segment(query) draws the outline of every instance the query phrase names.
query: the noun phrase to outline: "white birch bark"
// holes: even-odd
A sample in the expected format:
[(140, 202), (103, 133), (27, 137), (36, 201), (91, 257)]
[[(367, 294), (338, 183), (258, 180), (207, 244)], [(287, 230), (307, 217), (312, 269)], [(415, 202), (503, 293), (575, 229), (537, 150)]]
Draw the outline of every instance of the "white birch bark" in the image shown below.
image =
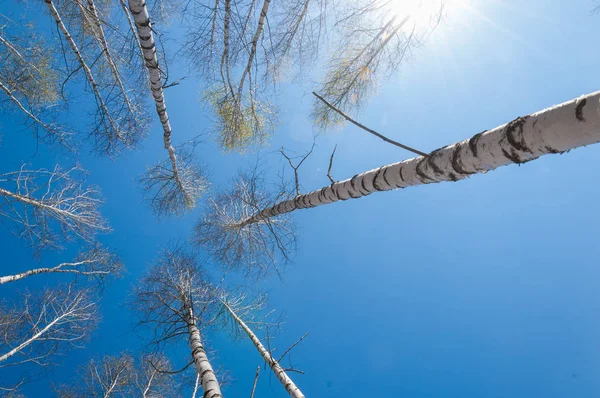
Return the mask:
[(45, 273), (72, 273), (86, 275), (106, 275), (111, 272), (108, 270), (102, 270), (84, 271), (76, 268), (78, 267), (92, 262), (93, 261), (81, 261), (70, 263), (62, 263), (54, 267), (46, 267), (33, 269), (17, 274), (0, 277), (0, 284), (12, 282), (34, 275)]
[(152, 28), (145, 0), (128, 0), (129, 7), (134, 19), (145, 61), (145, 65), (148, 69), (152, 94), (155, 100), (156, 110), (163, 128), (163, 138), (164, 146), (168, 153), (174, 177), (177, 184), (185, 196), (189, 206), (193, 205), (194, 199), (188, 192), (183, 182), (178, 169), (175, 151), (171, 143), (171, 138), (172, 132), (167, 111), (163, 88), (162, 76), (157, 57), (156, 52), (155, 42), (153, 37)]
[(562, 153), (575, 148), (600, 142), (600, 92), (595, 92), (523, 117), (519, 117), (508, 123), (475, 135), (469, 139), (443, 147), (432, 152), (427, 156), (421, 156), (388, 165), (356, 175), (349, 179), (332, 184), (321, 189), (280, 202), (230, 226), (234, 228), (241, 228), (281, 214), (350, 199), (360, 198), (375, 192), (433, 183), (462, 180), (474, 174), (484, 173), (505, 165), (525, 163), (544, 155)]
[(223, 305), (248, 336), (251, 340), (260, 354), (272, 370), (291, 397), (296, 398), (303, 398), (305, 397), (298, 387), (294, 383), (275, 359), (271, 355), (267, 349), (262, 344), (258, 338), (239, 316), (225, 302), (221, 301)]
[(243, 72), (238, 90), (238, 101), (240, 101), (242, 93), (243, 87), (246, 77), (251, 70), (252, 65), (256, 52), (258, 42), (259, 38), (263, 31), (265, 19), (267, 15), (268, 9), (270, 4), (270, 0), (264, 0), (260, 15), (258, 22), (257, 28), (253, 37), (251, 44), (251, 49), (246, 67)]
[(185, 313), (189, 336), (189, 346), (191, 350), (193, 359), (197, 372), (200, 377), (200, 381), (203, 391), (203, 398), (220, 398), (224, 396), (221, 393), (220, 386), (208, 358), (201, 339), (201, 335), (194, 318), (192, 310), (188, 308)]

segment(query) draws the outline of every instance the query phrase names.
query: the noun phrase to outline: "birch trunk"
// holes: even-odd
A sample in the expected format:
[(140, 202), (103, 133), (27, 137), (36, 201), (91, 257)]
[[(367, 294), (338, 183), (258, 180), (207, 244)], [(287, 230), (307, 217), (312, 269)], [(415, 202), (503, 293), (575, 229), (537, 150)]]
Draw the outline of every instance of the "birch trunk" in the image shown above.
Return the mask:
[(155, 43), (153, 36), (152, 28), (145, 0), (128, 0), (130, 10), (133, 16), (145, 62), (145, 65), (148, 70), (152, 94), (155, 100), (156, 110), (163, 128), (163, 138), (164, 146), (168, 153), (174, 177), (177, 184), (184, 194), (187, 200), (192, 204), (193, 200), (186, 191), (177, 166), (177, 160), (174, 148), (171, 143), (171, 138), (172, 132), (167, 111), (163, 88), (162, 76), (157, 57)]
[(189, 336), (189, 346), (191, 350), (193, 359), (197, 372), (200, 377), (200, 382), (203, 389), (203, 398), (216, 398), (223, 397), (218, 381), (206, 353), (201, 340), (201, 335), (195, 320), (191, 309), (187, 308), (185, 313)]
[(230, 226), (234, 228), (241, 228), (291, 211), (319, 206), (349, 199), (361, 198), (375, 192), (433, 183), (462, 180), (474, 174), (485, 173), (496, 168), (514, 163), (521, 164), (547, 154), (563, 153), (575, 148), (600, 142), (600, 92), (595, 92), (527, 116), (519, 117), (508, 123), (475, 135), (469, 139), (443, 147), (432, 152), (427, 156), (421, 156), (388, 165), (356, 175), (349, 179), (334, 183), (321, 189), (280, 202)]
[(47, 267), (34, 269), (23, 272), (18, 274), (0, 277), (0, 284), (12, 282), (34, 275), (45, 273), (73, 273), (86, 275), (101, 274), (109, 274), (109, 271), (84, 271), (67, 267), (77, 267), (89, 263), (86, 261), (79, 261), (81, 262), (69, 263), (63, 263), (58, 265), (54, 267)]
[(252, 65), (256, 52), (258, 41), (261, 34), (264, 28), (264, 24), (267, 14), (270, 3), (270, 0), (264, 0), (260, 15), (258, 22), (257, 28), (253, 37), (251, 44), (251, 50), (246, 67), (243, 72), (238, 90), (238, 101), (240, 101), (242, 93), (243, 87), (246, 77), (251, 70)]
[(291, 397), (296, 398), (303, 398), (305, 397), (298, 387), (294, 383), (275, 359), (271, 355), (268, 350), (264, 347), (258, 338), (239, 316), (233, 311), (229, 305), (222, 301), (222, 303), (227, 310), (248, 336), (251, 340), (260, 354), (275, 374), (278, 379), (285, 388)]

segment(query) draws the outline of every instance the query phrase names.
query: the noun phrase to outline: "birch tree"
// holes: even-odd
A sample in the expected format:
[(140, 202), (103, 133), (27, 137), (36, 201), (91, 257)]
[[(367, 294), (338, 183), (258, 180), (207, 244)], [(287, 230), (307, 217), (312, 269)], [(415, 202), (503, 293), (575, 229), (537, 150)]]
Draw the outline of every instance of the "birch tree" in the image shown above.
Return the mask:
[(84, 173), (78, 165), (63, 172), (58, 166), (51, 170), (42, 169), (36, 170), (28, 169), (25, 164), (20, 170), (0, 175), (0, 214), (11, 231), (26, 240), (38, 254), (45, 247), (60, 247), (61, 237), (74, 237), (90, 242), (97, 232), (108, 232), (110, 229), (98, 210), (99, 205), (103, 202), (98, 187), (84, 185)]
[[(348, 0), (345, 8), (340, 8), (335, 20), (336, 34), (334, 49), (328, 60), (324, 79), (318, 86), (318, 90), (326, 99), (343, 112), (355, 112), (361, 108), (372, 93), (376, 90), (379, 77), (389, 75), (397, 70), (413, 48), (424, 43), (433, 30), (440, 23), (445, 1), (427, 0), (401, 1), (375, 0), (356, 1)], [(315, 99), (313, 105), (313, 117), (316, 125), (322, 128), (328, 128), (345, 120), (322, 102)]]
[(64, 262), (52, 267), (45, 267), (30, 269), (26, 271), (11, 275), (0, 276), (0, 284), (3, 284), (17, 281), (35, 275), (54, 273), (62, 273), (71, 274), (84, 277), (87, 279), (93, 279), (101, 283), (110, 275), (116, 275), (122, 270), (123, 266), (118, 256), (111, 252), (106, 248), (99, 244), (93, 244), (91, 248), (78, 254), (72, 262)]
[(176, 391), (176, 384), (173, 375), (169, 373), (170, 367), (169, 361), (162, 355), (152, 355), (136, 358), (126, 353), (122, 353), (117, 356), (105, 356), (99, 359), (93, 359), (84, 367), (80, 370), (78, 379), (71, 385), (62, 385), (55, 390), (58, 398), (92, 397), (111, 398), (119, 397), (162, 398), (179, 397)]
[(47, 367), (54, 364), (57, 358), (70, 349), (82, 347), (90, 332), (95, 326), (99, 317), (94, 298), (90, 291), (77, 289), (72, 285), (67, 285), (35, 294), (26, 293), (19, 304), (9, 306), (4, 303), (0, 306), (0, 325), (2, 333), (0, 337), (0, 369), (8, 367), (31, 365), (39, 367)]
[[(281, 200), (272, 205), (267, 205), (252, 213), (251, 208), (242, 213), (233, 206), (213, 206), (197, 225), (195, 242), (204, 247), (214, 256), (235, 266), (253, 267), (260, 270), (265, 268), (264, 257), (258, 259), (251, 250), (240, 250), (241, 244), (228, 244), (256, 229), (296, 210), (305, 209), (351, 199), (361, 198), (372, 193), (434, 183), (459, 181), (476, 174), (485, 173), (502, 166), (526, 163), (548, 154), (561, 154), (575, 148), (600, 142), (600, 92), (595, 92), (514, 120), (490, 130), (486, 130), (466, 140), (439, 148), (424, 156), (420, 156), (384, 166), (358, 174), (349, 179), (332, 183), (312, 192)], [(220, 203), (218, 198), (214, 203)]]
[(193, 363), (200, 378), (200, 383), (206, 398), (213, 398), (222, 397), (220, 385), (206, 352), (201, 331), (209, 321), (213, 307), (215, 290), (206, 280), (201, 269), (196, 261), (196, 256), (181, 249), (166, 250), (164, 255), (150, 268), (135, 290), (133, 304), (140, 317), (140, 324), (148, 326), (153, 330), (155, 343), (162, 344), (184, 336), (188, 338), (188, 343)]
[(199, 166), (194, 163), (189, 152), (181, 152), (179, 162), (175, 149), (172, 145), (172, 132), (164, 97), (162, 73), (159, 64), (150, 20), (146, 3), (142, 0), (129, 0), (129, 7), (134, 19), (141, 47), (144, 55), (145, 65), (149, 73), (152, 94), (155, 102), (156, 108), (163, 130), (163, 142), (169, 158), (168, 162), (160, 163), (147, 171), (146, 175), (142, 177), (142, 184), (146, 191), (154, 193), (150, 200), (155, 211), (160, 215), (179, 214), (194, 207), (198, 198), (208, 186), (203, 173)]
[[(240, 317), (239, 313), (251, 314), (261, 309), (264, 304), (264, 300), (259, 300), (249, 305), (243, 305), (243, 298), (232, 299), (224, 295), (218, 298), (225, 311), (233, 320), (236, 329), (239, 328), (251, 341), (261, 356), (291, 397), (296, 398), (304, 398), (303, 394), (279, 363), (272, 355), (270, 351), (266, 349), (257, 336), (244, 320)], [(285, 356), (288, 351), (281, 356)]]

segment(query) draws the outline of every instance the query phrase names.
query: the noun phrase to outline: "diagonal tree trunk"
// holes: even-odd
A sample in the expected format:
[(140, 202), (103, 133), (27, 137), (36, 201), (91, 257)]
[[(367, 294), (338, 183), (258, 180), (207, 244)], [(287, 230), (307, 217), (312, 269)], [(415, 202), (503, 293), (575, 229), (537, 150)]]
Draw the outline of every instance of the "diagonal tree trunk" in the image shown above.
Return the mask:
[(234, 319), (249, 337), (262, 357), (273, 371), (278, 379), (292, 398), (304, 398), (303, 394), (286, 373), (276, 360), (272, 357), (270, 353), (262, 344), (258, 338), (239, 316), (232, 310), (230, 306), (223, 301), (220, 301)]
[(156, 54), (155, 42), (153, 37), (152, 28), (146, 4), (144, 0), (128, 0), (130, 10), (133, 15), (145, 61), (145, 65), (149, 72), (150, 81), (152, 94), (155, 100), (156, 110), (163, 128), (163, 138), (164, 146), (168, 153), (174, 178), (185, 197), (189, 207), (193, 206), (195, 200), (189, 193), (186, 186), (183, 181), (178, 168), (176, 154), (171, 142), (171, 138), (172, 132), (167, 111), (163, 89), (162, 74)]
[(189, 340), (189, 346), (191, 350), (193, 359), (197, 372), (200, 377), (200, 382), (204, 393), (203, 398), (222, 398), (220, 387), (213, 369), (210, 363), (203, 345), (200, 332), (198, 328), (191, 308), (187, 308), (185, 312), (186, 321), (188, 326)]
[(388, 165), (356, 175), (349, 179), (332, 184), (321, 189), (280, 202), (230, 226), (230, 228), (241, 228), (291, 211), (319, 206), (349, 199), (361, 198), (375, 192), (433, 183), (462, 180), (474, 174), (487, 172), (512, 163), (521, 164), (547, 154), (562, 153), (578, 147), (600, 142), (600, 92), (595, 92), (527, 116), (521, 117), (488, 131), (477, 134), (469, 139), (443, 147), (432, 152), (427, 156), (421, 156)]

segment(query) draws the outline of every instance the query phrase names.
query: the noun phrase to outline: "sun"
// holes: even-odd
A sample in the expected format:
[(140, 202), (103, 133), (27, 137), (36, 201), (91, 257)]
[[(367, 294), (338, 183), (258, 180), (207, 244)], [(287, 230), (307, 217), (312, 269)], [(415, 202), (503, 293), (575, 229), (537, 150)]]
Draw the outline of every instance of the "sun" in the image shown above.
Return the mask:
[(410, 27), (425, 27), (429, 25), (437, 23), (445, 12), (458, 6), (461, 0), (389, 0), (387, 9), (400, 21), (405, 21)]

